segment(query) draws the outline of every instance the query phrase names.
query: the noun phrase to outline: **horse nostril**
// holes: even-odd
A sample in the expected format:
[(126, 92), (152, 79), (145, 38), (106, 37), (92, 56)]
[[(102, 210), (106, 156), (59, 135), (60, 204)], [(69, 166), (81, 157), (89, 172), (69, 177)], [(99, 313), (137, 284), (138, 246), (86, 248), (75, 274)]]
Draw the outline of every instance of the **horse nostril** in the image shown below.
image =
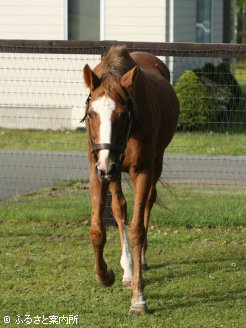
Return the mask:
[(116, 172), (116, 164), (113, 163), (111, 166), (110, 170), (109, 170), (108, 174), (112, 175), (113, 174)]
[(107, 171), (101, 169), (101, 168), (97, 163), (95, 166), (95, 172), (98, 178), (102, 181), (106, 181), (108, 182), (117, 180), (120, 176), (120, 172), (118, 163), (114, 163), (109, 166)]
[(112, 163), (111, 165), (108, 163), (106, 171), (103, 167), (102, 168), (99, 162), (97, 162), (95, 166), (95, 172), (97, 176), (100, 180), (105, 181), (103, 180), (111, 181), (111, 179), (115, 179), (115, 177), (118, 177), (119, 171), (118, 173), (119, 168), (118, 163)]
[(95, 166), (95, 170), (96, 174), (98, 177), (102, 177), (103, 175), (102, 169), (101, 171), (99, 168), (97, 163)]

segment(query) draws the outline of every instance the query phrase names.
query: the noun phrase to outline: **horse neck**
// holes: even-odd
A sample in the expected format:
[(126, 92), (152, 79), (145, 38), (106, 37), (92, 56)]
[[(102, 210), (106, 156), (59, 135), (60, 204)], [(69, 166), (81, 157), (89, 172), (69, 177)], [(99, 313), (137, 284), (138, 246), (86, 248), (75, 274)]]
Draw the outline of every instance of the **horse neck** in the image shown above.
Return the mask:
[(139, 68), (137, 76), (133, 86), (128, 90), (128, 92), (132, 100), (133, 104), (133, 110), (136, 117), (139, 117), (143, 111), (146, 106), (143, 105), (148, 103), (148, 99), (146, 91), (146, 82), (144, 78), (144, 75), (140, 68)]

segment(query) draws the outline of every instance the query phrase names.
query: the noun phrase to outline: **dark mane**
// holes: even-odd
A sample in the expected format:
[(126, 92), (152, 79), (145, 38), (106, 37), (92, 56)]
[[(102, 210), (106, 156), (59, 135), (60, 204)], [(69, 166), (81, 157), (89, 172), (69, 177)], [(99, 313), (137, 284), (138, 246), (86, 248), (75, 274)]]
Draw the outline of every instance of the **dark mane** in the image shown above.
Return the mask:
[(105, 62), (107, 72), (116, 77), (121, 76), (129, 70), (136, 65), (132, 58), (131, 57), (126, 46), (113, 46), (105, 56), (103, 59), (104, 64)]
[(128, 51), (126, 46), (112, 46), (103, 59), (104, 67), (104, 71), (100, 78), (102, 82), (101, 83), (106, 93), (111, 94), (112, 90), (114, 90), (125, 100), (126, 95), (120, 84), (120, 78), (128, 71), (136, 65), (135, 61), (131, 57)]

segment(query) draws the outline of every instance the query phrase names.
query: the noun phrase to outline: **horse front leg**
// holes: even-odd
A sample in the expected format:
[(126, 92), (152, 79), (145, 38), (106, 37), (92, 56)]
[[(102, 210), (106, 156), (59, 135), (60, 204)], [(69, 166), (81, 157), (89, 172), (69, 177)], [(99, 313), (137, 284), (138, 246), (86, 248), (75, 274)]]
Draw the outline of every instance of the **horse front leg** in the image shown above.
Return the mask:
[(112, 208), (113, 214), (118, 226), (120, 236), (121, 248), (121, 258), (120, 262), (121, 266), (124, 271), (122, 282), (123, 287), (130, 288), (131, 286), (133, 275), (133, 262), (131, 254), (129, 249), (127, 232), (128, 228), (127, 221), (127, 206), (125, 198), (122, 191), (121, 182), (117, 181), (115, 182), (111, 182), (109, 187), (112, 195)]
[(105, 286), (109, 286), (113, 284), (115, 279), (114, 272), (108, 268), (103, 256), (103, 252), (106, 241), (106, 231), (103, 222), (103, 213), (108, 187), (108, 186), (100, 181), (96, 176), (93, 168), (92, 167), (90, 178), (90, 189), (91, 195), (92, 213), (91, 217), (90, 238), (93, 246), (95, 257), (95, 265), (94, 269), (98, 282)]
[(151, 170), (147, 170), (140, 173), (132, 173), (131, 176), (135, 186), (135, 192), (134, 211), (130, 229), (130, 238), (132, 246), (133, 252), (134, 268), (134, 272), (132, 284), (132, 297), (130, 310), (130, 314), (143, 314), (148, 312), (146, 301), (143, 294), (143, 290), (144, 288), (142, 275), (141, 256), (142, 250), (144, 246), (145, 238), (144, 215), (144, 211), (150, 188), (152, 179)]

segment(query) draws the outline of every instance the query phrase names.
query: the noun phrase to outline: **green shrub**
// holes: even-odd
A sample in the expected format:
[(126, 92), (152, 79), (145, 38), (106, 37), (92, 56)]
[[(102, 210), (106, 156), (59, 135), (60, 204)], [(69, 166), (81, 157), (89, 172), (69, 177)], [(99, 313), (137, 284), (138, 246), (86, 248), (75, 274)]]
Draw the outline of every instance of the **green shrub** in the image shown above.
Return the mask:
[(185, 71), (177, 81), (175, 87), (176, 92), (180, 102), (180, 118), (178, 128), (184, 130), (196, 130), (201, 128), (208, 124), (210, 129), (215, 130), (228, 126), (220, 124), (230, 122), (232, 119), (237, 117), (232, 115), (237, 112), (242, 106), (240, 106), (240, 100), (242, 97), (242, 92), (237, 81), (231, 72), (229, 64), (223, 63), (216, 66), (211, 63), (207, 63), (202, 68), (191, 71)]
[[(240, 109), (240, 99), (242, 96), (242, 92), (240, 87), (237, 81), (231, 72), (229, 63), (222, 62), (217, 67), (211, 63), (206, 63), (202, 68), (194, 70), (194, 71), (200, 79), (209, 89), (214, 90), (211, 96), (215, 99), (210, 102), (217, 114), (215, 119), (219, 122), (228, 122), (232, 117), (233, 111)], [(212, 86), (212, 88), (209, 87)]]
[(174, 88), (179, 99), (180, 105), (180, 115), (178, 128), (184, 130), (193, 130), (198, 128), (202, 126), (206, 122), (213, 119), (214, 112), (209, 110), (209, 105), (208, 101), (207, 92), (208, 92), (206, 87), (195, 73), (191, 71), (185, 71), (180, 77), (176, 83)]
[(206, 92), (207, 106), (208, 106), (207, 110), (212, 113), (210, 113), (210, 118), (214, 120), (213, 121), (212, 123), (214, 128), (216, 127), (217, 123), (226, 122), (230, 119), (230, 117), (231, 111), (228, 110), (229, 102), (232, 96), (230, 87), (229, 87), (225, 85), (217, 84), (214, 82), (204, 77), (200, 77), (200, 80), (203, 84), (205, 88)]

